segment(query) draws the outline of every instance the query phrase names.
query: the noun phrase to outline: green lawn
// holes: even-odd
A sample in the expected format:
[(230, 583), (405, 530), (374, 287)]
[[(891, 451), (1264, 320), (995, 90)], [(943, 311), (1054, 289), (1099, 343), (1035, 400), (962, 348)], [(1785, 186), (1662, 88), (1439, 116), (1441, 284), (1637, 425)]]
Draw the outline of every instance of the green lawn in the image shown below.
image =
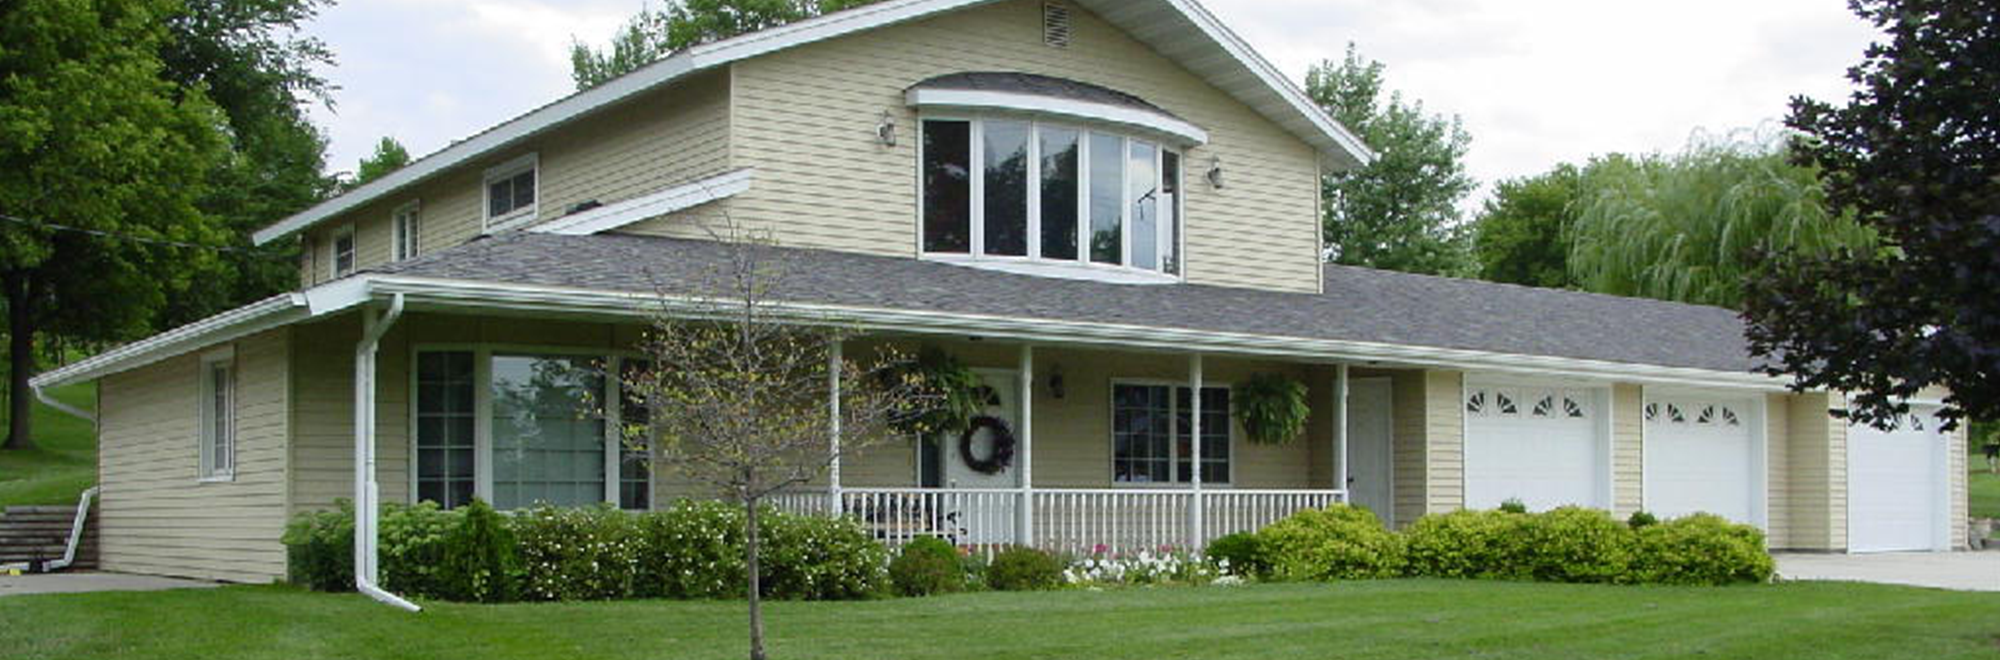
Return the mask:
[[(91, 424), (36, 402), (34, 422), (36, 449), (25, 451), (0, 450), (0, 507), (28, 504), (58, 504), (73, 505), (82, 491), (96, 482), (96, 454), (95, 437)], [(65, 402), (88, 410), (94, 407), (95, 384), (80, 384), (51, 390), (54, 396)], [(5, 436), (4, 413), (0, 413), (0, 439)]]
[[(775, 658), (1132, 658), (1671, 658), (1994, 658), (2000, 647), (2000, 595), (1856, 584), (1804, 583), (1732, 588), (1622, 587), (1410, 580), (1374, 582), (981, 594), (849, 603), (775, 603), (770, 608), (771, 649)], [(735, 602), (641, 602), (481, 606), (438, 603), (413, 616), (356, 596), (315, 594), (276, 585), (168, 592), (0, 597), (0, 647), (9, 658), (742, 658), (743, 604)]]

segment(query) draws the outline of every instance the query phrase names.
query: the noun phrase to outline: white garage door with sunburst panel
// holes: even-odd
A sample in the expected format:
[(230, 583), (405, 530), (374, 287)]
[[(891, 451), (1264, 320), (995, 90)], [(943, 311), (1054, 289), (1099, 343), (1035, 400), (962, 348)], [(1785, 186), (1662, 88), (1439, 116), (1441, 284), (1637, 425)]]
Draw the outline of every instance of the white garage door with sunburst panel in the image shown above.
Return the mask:
[(1590, 389), (1468, 383), (1465, 396), (1465, 506), (1476, 509), (1492, 509), (1513, 498), (1538, 511), (1569, 504), (1605, 508), (1603, 481), (1605, 472), (1601, 394)]
[(1644, 508), (1664, 520), (1701, 512), (1719, 515), (1738, 523), (1764, 524), (1760, 448), (1761, 412), (1754, 399), (1721, 395), (1655, 395), (1649, 392), (1643, 411), (1645, 425), (1643, 443)]

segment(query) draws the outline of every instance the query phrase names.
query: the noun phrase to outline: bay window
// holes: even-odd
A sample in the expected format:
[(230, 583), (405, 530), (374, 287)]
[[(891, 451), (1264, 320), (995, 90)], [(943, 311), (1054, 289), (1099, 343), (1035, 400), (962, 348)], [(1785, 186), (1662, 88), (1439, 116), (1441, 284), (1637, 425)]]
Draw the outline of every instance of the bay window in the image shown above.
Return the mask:
[(1185, 484), (1191, 482), (1194, 466), (1199, 464), (1204, 483), (1230, 483), (1231, 432), (1228, 387), (1202, 387), (1201, 434), (1202, 446), (1198, 460), (1193, 446), (1193, 411), (1192, 390), (1184, 386), (1142, 383), (1114, 383), (1112, 405), (1113, 482), (1121, 484)]
[(1181, 270), (1180, 153), (1158, 142), (1111, 131), (1022, 119), (929, 117), (921, 120), (921, 248), (927, 257), (1103, 267), (1177, 277)]

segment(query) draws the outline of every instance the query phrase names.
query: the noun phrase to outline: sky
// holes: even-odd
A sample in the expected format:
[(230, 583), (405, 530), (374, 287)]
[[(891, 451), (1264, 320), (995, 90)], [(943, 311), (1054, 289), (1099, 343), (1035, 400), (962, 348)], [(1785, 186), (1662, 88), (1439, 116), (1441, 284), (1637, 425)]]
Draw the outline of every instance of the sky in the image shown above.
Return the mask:
[[(1340, 58), (1350, 41), (1367, 57), (1384, 63), (1386, 85), (1434, 113), (1459, 116), (1472, 137), (1467, 167), (1484, 188), (1501, 179), (1533, 175), (1562, 162), (1579, 162), (1595, 154), (1673, 151), (1698, 131), (1775, 130), (1795, 94), (1839, 101), (1851, 89), (1843, 74), (1876, 34), (1848, 11), (1841, 0), (1203, 0), (1210, 10), (1287, 75), (1300, 82), (1314, 62)], [(329, 169), (350, 172), (382, 136), (393, 137), (421, 156), (572, 92), (568, 52), (572, 42), (604, 43), (624, 20), (648, 4), (642, 0), (343, 0), (308, 26), (307, 32), (327, 42), (339, 61), (321, 72), (336, 86), (333, 108), (315, 108), (313, 118), (329, 135)]]

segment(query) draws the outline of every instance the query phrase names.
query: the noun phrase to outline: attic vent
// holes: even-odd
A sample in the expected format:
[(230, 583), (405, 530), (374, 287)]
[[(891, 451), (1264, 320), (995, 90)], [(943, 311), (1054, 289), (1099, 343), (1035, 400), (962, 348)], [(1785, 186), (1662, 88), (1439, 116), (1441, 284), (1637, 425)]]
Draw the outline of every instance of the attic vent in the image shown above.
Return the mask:
[(1071, 36), (1070, 12), (1067, 6), (1062, 3), (1044, 3), (1044, 38), (1045, 44), (1052, 47), (1065, 48), (1069, 45)]

